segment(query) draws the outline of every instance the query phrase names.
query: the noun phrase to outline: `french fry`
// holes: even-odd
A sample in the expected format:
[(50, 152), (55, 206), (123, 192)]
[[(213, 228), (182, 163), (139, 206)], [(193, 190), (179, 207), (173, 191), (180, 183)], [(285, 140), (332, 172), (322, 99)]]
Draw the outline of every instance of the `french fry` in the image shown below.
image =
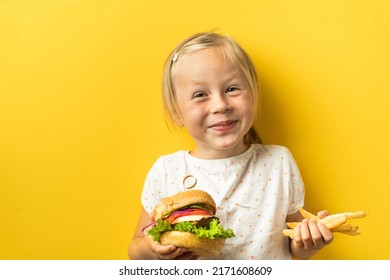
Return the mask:
[(287, 225), (288, 228), (291, 229), (295, 228), (298, 224), (300, 222), (288, 222)]
[[(306, 219), (312, 219), (322, 223), (326, 227), (333, 232), (339, 232), (345, 234), (354, 236), (362, 233), (359, 231), (357, 226), (353, 226), (346, 222), (350, 219), (363, 218), (367, 216), (367, 213), (363, 211), (349, 212), (340, 213), (327, 216), (321, 219), (317, 216), (313, 214), (302, 208), (299, 209), (302, 216)], [(288, 229), (284, 229), (283, 232), (284, 236), (287, 236), (293, 239), (295, 235), (295, 227), (301, 222), (288, 222), (287, 225)]]
[(358, 226), (354, 226), (351, 228), (352, 229), (347, 232), (358, 232), (359, 227)]
[(295, 230), (293, 229), (284, 229), (283, 232), (284, 236), (287, 236), (291, 238), (289, 239), (294, 239), (295, 235)]
[(341, 233), (353, 236), (359, 235), (361, 232), (357, 230), (358, 231), (344, 231), (339, 233)]
[(347, 212), (343, 213), (347, 216), (348, 219), (363, 218), (366, 217), (367, 213), (363, 211), (357, 211), (355, 212)]
[(328, 229), (332, 230), (332, 229), (345, 223), (347, 219), (347, 216), (344, 214), (333, 214), (335, 215), (330, 215), (323, 218), (318, 221), (326, 226)]
[(309, 220), (312, 219), (316, 220), (317, 222), (319, 219), (319, 217), (309, 212), (303, 208), (300, 208), (299, 210), (301, 214), (304, 218)]
[(338, 226), (332, 229), (333, 232), (342, 232), (351, 231), (353, 228), (351, 224), (344, 223), (344, 224)]

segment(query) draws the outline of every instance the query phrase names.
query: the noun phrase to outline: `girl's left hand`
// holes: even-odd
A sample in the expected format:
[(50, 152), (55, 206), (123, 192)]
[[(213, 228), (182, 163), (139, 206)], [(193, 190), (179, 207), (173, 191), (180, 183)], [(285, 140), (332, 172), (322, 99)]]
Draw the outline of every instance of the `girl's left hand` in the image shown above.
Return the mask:
[[(300, 222), (295, 229), (295, 236), (293, 242), (296, 247), (306, 250), (318, 250), (329, 244), (333, 241), (333, 233), (322, 224), (312, 219), (309, 220), (305, 219)], [(330, 214), (326, 210), (325, 209), (317, 214), (320, 219)]]

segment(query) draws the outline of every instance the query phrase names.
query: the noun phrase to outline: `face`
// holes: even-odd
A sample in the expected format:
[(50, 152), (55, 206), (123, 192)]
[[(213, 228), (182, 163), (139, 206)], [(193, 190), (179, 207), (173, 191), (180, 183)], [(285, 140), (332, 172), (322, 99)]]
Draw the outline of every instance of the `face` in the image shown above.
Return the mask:
[(180, 56), (174, 70), (174, 82), (175, 98), (179, 109), (178, 124), (185, 127), (195, 142), (196, 147), (192, 154), (200, 158), (209, 159), (224, 158), (234, 156), (243, 153), (247, 148), (244, 144), (243, 138), (253, 124), (254, 118), (254, 107), (252, 94), (248, 83), (238, 67), (226, 60), (221, 49), (217, 48), (211, 48)]

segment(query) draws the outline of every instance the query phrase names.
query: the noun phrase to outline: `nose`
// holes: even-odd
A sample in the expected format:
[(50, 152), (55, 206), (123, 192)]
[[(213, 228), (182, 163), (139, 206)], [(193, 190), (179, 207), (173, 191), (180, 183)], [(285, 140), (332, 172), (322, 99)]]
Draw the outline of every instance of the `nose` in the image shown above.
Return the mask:
[(223, 94), (215, 94), (213, 95), (212, 96), (212, 106), (211, 104), (212, 112), (215, 114), (220, 113), (224, 113), (232, 109), (225, 95)]

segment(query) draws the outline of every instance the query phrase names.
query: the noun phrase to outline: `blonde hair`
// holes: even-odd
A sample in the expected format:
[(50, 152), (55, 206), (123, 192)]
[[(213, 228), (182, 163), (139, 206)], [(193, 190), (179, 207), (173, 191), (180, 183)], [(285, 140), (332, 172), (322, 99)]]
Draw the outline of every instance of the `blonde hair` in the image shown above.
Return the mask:
[[(173, 83), (174, 71), (174, 64), (182, 55), (191, 53), (213, 47), (218, 47), (222, 49), (227, 59), (232, 63), (238, 66), (244, 75), (251, 89), (253, 104), (256, 110), (258, 104), (260, 87), (255, 67), (249, 56), (246, 52), (235, 40), (228, 36), (224, 36), (214, 32), (206, 32), (202, 33), (197, 33), (187, 38), (177, 45), (175, 49), (171, 52), (166, 61), (163, 70), (162, 93), (164, 111), (167, 123), (172, 127), (176, 120), (180, 114), (175, 99), (175, 95)], [(253, 127), (252, 127), (245, 136), (243, 141), (247, 144), (254, 143), (261, 143), (260, 139)]]

